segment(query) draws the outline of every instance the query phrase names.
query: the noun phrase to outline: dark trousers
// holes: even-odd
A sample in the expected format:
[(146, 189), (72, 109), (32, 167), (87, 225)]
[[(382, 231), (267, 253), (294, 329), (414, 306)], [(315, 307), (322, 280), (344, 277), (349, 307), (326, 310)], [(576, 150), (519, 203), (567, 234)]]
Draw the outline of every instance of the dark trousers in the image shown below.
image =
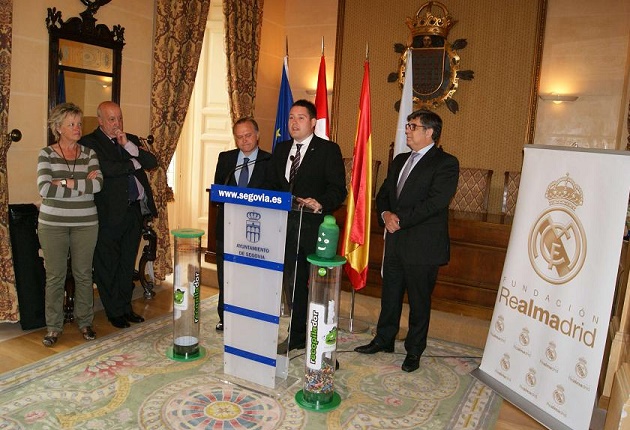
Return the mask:
[(410, 308), (409, 317), (409, 331), (405, 341), (405, 348), (408, 354), (414, 354), (421, 355), (426, 348), (431, 308), (431, 297), (437, 278), (439, 266), (435, 265), (408, 265), (402, 264), (400, 259), (394, 255), (385, 257), (383, 263), (383, 282), (381, 298), (381, 309), (377, 326), (376, 342), (381, 345), (393, 345), (399, 328), (405, 290), (407, 294)]
[[(305, 257), (316, 252), (317, 233), (322, 217), (316, 218), (304, 216), (301, 223), (301, 232), (299, 213), (294, 211), (289, 214), (287, 226), (287, 235), (285, 249), (283, 283), (289, 286), (289, 292), (293, 289), (292, 316), (290, 328), (291, 343), (300, 343), (305, 341), (306, 333), (308, 298), (309, 291), (308, 284), (310, 273), (310, 264)], [(292, 289), (294, 274), (295, 272), (295, 288)], [(298, 233), (300, 237), (299, 248), (297, 243)], [(297, 261), (297, 273), (296, 268)]]
[[(300, 249), (297, 255), (297, 274), (295, 278), (295, 288), (293, 289), (292, 312), (290, 328), (291, 343), (299, 343), (305, 341), (306, 335), (307, 310), (308, 304), (308, 284), (310, 265), (306, 259), (306, 255), (303, 249)], [(293, 275), (295, 271), (295, 266), (296, 258), (294, 253), (289, 258), (285, 259), (285, 267), (289, 267), (284, 276), (284, 282), (288, 285), (293, 286)]]
[(140, 241), (142, 228), (142, 217), (139, 203), (135, 203), (126, 208), (126, 212), (121, 223), (112, 225), (102, 221), (99, 225), (98, 239), (94, 255), (94, 280), (97, 285), (100, 298), (103, 304), (107, 317), (112, 318), (120, 317), (132, 311), (131, 303), (133, 288), (133, 274)]

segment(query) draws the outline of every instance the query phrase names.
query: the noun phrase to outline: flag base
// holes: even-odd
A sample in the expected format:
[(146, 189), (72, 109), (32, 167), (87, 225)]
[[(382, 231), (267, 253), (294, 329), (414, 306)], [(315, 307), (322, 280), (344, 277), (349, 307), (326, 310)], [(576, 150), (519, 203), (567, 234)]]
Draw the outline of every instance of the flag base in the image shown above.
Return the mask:
[(359, 321), (353, 318), (346, 318), (340, 317), (338, 321), (338, 328), (343, 331), (350, 333), (363, 333), (369, 330), (369, 324), (363, 321)]

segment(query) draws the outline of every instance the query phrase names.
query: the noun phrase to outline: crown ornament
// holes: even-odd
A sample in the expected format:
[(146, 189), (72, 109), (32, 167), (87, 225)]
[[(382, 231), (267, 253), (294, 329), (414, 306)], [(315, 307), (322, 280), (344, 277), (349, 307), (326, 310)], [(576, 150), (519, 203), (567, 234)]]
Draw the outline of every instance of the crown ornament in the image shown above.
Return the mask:
[(551, 205), (561, 205), (569, 207), (573, 210), (575, 210), (577, 206), (581, 206), (583, 203), (583, 193), (581, 187), (572, 180), (567, 172), (566, 176), (562, 177), (557, 180), (550, 183), (545, 193), (545, 199), (546, 197)]
[[(435, 1), (430, 1), (421, 6), (416, 13), (415, 18), (407, 17), (405, 22), (411, 33), (411, 39), (416, 36), (431, 35), (439, 36), (446, 39), (450, 30), (457, 22), (449, 14), (447, 9), (442, 3)], [(442, 11), (433, 11), (434, 6)]]

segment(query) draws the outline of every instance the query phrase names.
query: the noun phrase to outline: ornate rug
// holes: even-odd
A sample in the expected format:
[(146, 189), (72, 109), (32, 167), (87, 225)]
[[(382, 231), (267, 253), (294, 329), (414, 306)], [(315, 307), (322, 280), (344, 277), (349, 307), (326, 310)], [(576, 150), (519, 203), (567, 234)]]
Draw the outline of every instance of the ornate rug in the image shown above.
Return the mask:
[(0, 376), (0, 428), (6, 429), (281, 429), (491, 429), (495, 425), (501, 400), (493, 391), (470, 376), (469, 372), (479, 365), (482, 352), (478, 349), (431, 338), (418, 371), (408, 374), (400, 369), (405, 354), (401, 341), (396, 344), (396, 354), (379, 353), (369, 356), (352, 352), (353, 348), (370, 340), (370, 335), (339, 332), (337, 354), (341, 367), (334, 375), (335, 392), (342, 398), (339, 407), (329, 412), (306, 411), (295, 402), (295, 394), (303, 387), (305, 363), (303, 351), (292, 351), (288, 383), (273, 391), (236, 383), (223, 373), (223, 354), (221, 334), (216, 332), (216, 296), (202, 301), (201, 345), (207, 350), (205, 356), (197, 361), (179, 362), (167, 358), (166, 352), (172, 345), (172, 317), (166, 316), (152, 320)]

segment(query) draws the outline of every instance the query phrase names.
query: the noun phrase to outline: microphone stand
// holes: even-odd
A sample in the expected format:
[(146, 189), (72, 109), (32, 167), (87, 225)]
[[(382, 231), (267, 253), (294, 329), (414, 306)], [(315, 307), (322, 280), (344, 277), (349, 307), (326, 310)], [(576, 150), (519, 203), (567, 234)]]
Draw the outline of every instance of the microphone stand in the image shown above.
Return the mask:
[(238, 171), (247, 166), (249, 166), (256, 163), (257, 162), (262, 162), (267, 161), (271, 158), (268, 157), (267, 158), (263, 158), (259, 159), (257, 158), (253, 160), (249, 160), (247, 163), (243, 163), (234, 167), (226, 176), (223, 185), (228, 185), (231, 176)]

